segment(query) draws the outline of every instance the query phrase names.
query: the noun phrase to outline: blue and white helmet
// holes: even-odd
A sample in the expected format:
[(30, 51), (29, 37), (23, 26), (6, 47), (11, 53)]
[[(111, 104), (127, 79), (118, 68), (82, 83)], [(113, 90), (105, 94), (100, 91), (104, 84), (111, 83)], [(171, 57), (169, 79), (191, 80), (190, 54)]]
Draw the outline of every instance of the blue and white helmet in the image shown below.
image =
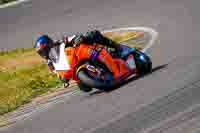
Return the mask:
[(48, 59), (48, 57), (50, 49), (53, 45), (53, 40), (47, 35), (42, 35), (38, 37), (35, 43), (34, 49), (35, 47), (36, 49), (38, 54), (43, 58)]

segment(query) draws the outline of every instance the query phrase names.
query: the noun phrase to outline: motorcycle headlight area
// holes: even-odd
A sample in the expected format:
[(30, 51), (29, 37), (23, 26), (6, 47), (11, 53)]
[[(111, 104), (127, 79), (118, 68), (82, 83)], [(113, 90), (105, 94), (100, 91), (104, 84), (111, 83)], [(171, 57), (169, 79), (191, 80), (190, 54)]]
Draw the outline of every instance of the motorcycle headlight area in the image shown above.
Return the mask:
[(145, 62), (146, 62), (146, 60), (144, 56), (145, 55), (140, 55), (139, 58)]

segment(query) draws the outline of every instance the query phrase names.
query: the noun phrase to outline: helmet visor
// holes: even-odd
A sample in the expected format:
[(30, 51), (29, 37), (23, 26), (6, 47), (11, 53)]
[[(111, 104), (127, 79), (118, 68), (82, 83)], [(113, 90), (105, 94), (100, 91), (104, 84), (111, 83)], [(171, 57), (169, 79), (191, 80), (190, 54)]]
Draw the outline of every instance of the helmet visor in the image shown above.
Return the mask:
[(45, 48), (46, 49), (41, 49), (37, 51), (40, 56), (45, 59), (48, 59), (49, 55), (48, 57), (49, 53), (49, 49)]

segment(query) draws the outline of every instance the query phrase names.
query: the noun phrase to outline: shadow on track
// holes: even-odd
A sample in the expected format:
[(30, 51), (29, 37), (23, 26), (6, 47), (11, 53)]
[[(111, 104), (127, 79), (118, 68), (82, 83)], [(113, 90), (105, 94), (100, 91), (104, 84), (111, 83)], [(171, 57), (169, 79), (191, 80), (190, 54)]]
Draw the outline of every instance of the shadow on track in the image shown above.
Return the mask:
[(91, 93), (88, 94), (91, 96), (99, 94), (106, 92), (108, 93), (120, 88), (121, 87), (131, 82), (139, 79), (151, 74), (162, 69), (166, 68), (168, 65), (169, 64), (165, 64), (163, 65), (158, 66), (154, 68), (153, 68), (151, 72), (147, 74), (136, 76), (129, 79), (124, 82), (116, 87), (114, 87), (106, 91), (100, 90), (95, 91)]

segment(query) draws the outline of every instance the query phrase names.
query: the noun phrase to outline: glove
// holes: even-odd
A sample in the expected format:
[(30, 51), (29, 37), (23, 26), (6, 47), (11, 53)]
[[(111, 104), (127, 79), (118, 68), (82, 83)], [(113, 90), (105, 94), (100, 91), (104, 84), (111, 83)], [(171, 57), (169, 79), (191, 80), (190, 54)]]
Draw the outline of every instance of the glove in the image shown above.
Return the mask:
[(84, 36), (80, 35), (78, 36), (72, 40), (73, 47), (77, 47), (81, 44), (80, 43), (84, 42), (85, 38)]
[(58, 74), (58, 78), (64, 83), (68, 83), (70, 80), (63, 77), (59, 75)]
[(47, 62), (48, 67), (51, 72), (54, 72), (55, 71), (55, 67), (54, 67), (52, 62), (49, 60)]
[(62, 81), (64, 89), (65, 88), (66, 88), (70, 85), (69, 82), (70, 80), (62, 77), (59, 75), (58, 74), (58, 78)]
[(73, 39), (73, 35), (72, 37), (64, 36), (63, 35), (62, 40), (65, 44), (65, 48), (69, 47), (73, 47), (73, 43), (74, 43)]

